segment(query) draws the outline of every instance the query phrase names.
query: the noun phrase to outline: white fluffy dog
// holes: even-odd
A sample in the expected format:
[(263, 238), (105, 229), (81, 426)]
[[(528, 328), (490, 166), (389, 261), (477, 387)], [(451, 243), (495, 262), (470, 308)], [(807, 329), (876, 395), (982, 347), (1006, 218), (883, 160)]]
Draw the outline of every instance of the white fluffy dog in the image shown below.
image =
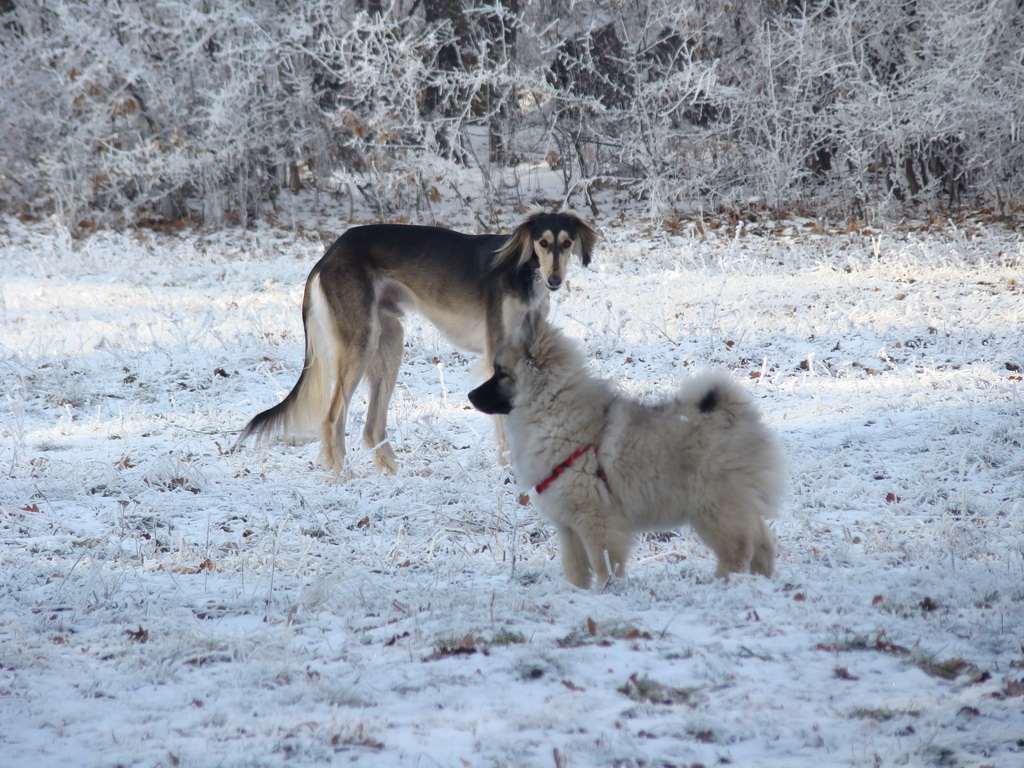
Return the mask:
[(493, 377), (468, 395), (474, 407), (488, 414), (505, 414), (513, 466), (521, 484), (532, 488), (535, 506), (559, 531), (564, 575), (575, 585), (587, 589), (596, 575), (598, 588), (612, 576), (622, 576), (636, 531), (669, 530), (688, 522), (718, 557), (717, 577), (748, 571), (770, 577), (774, 570), (775, 540), (764, 520), (777, 512), (784, 486), (783, 455), (775, 435), (764, 425), (750, 396), (724, 373), (709, 373), (689, 378), (674, 397), (652, 405), (627, 398), (608, 382), (589, 375), (580, 351), (537, 312), (530, 312), (519, 330), (496, 351)]

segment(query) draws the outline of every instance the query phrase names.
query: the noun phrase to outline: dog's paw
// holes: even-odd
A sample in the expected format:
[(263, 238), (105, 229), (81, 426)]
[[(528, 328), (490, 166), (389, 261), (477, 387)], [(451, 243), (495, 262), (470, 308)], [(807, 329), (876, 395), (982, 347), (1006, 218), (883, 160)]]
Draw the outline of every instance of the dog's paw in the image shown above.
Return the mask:
[(320, 460), (322, 464), (340, 478), (342, 469), (343, 462), (342, 458), (335, 450), (323, 449), (320, 455)]
[(398, 470), (398, 462), (397, 458), (389, 444), (385, 442), (380, 445), (375, 449), (374, 460), (378, 471), (383, 474), (396, 475)]

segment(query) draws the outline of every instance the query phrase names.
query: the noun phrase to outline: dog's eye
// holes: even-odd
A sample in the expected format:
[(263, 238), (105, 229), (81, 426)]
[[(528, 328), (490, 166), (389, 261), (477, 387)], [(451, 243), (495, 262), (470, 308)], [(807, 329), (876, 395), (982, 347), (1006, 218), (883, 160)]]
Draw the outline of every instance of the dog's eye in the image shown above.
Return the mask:
[(546, 249), (549, 247), (550, 243), (545, 239), (540, 239), (539, 244), (542, 248)]
[(568, 249), (572, 247), (574, 241), (570, 239), (568, 239), (562, 242), (562, 248), (564, 249)]

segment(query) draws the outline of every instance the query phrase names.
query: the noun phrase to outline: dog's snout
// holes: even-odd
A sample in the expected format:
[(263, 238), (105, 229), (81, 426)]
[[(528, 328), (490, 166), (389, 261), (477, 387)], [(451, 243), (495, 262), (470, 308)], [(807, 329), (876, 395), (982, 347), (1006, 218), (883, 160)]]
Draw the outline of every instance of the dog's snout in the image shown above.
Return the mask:
[(557, 290), (562, 285), (563, 279), (561, 275), (555, 274), (550, 274), (547, 279), (547, 285), (550, 290)]
[(511, 412), (512, 406), (511, 399), (499, 390), (496, 376), (492, 378), (467, 394), (468, 398), (474, 407), (484, 413), (494, 415), (506, 415)]

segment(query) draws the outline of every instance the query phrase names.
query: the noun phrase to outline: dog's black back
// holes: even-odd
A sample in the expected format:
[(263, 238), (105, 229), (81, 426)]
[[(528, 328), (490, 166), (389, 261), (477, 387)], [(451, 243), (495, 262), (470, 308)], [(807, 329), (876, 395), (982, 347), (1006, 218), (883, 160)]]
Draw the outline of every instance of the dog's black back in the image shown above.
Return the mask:
[(372, 224), (349, 229), (336, 240), (313, 269), (314, 273), (319, 272), (325, 285), (344, 285), (352, 259), (358, 259), (361, 268), (369, 268), (388, 275), (402, 284), (416, 286), (416, 293), (431, 302), (445, 304), (455, 301), (482, 301), (493, 279), (501, 280), (504, 291), (511, 291), (523, 303), (530, 304), (536, 287), (537, 262), (535, 258), (520, 264), (508, 261), (495, 267), (495, 256), (509, 243), (510, 235), (490, 234), (470, 235), (439, 227), (392, 224)]

